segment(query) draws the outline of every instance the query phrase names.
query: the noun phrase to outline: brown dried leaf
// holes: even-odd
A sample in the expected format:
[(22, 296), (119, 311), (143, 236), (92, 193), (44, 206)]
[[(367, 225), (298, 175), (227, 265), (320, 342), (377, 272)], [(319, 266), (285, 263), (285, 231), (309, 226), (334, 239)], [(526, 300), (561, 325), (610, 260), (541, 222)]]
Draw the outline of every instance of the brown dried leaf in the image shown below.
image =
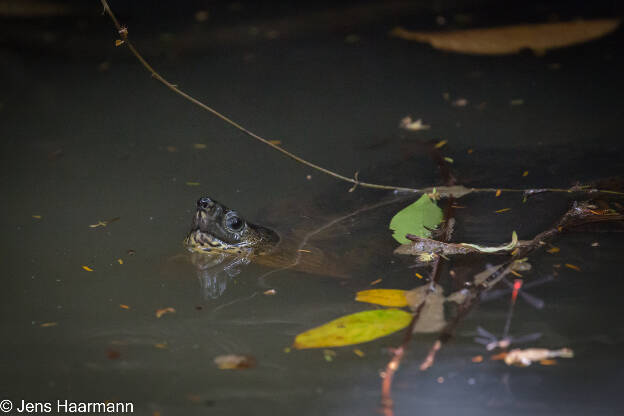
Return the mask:
[(443, 32), (419, 32), (409, 31), (399, 27), (392, 30), (390, 34), (403, 39), (426, 43), (437, 49), (467, 54), (488, 55), (497, 55), (518, 53), (523, 49), (530, 49), (540, 55), (551, 49), (559, 48), (573, 45), (599, 38), (614, 31), (620, 24), (620, 19), (595, 19), (593, 20), (579, 20), (566, 22), (519, 25), (480, 29), (473, 29)]

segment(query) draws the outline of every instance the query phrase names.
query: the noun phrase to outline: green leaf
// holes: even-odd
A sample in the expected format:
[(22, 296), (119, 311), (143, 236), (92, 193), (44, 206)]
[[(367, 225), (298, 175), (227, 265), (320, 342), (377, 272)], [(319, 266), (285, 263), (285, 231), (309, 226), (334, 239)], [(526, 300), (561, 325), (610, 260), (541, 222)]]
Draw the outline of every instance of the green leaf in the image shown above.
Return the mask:
[(405, 244), (409, 243), (405, 236), (407, 233), (412, 234), (422, 237), (428, 238), (431, 234), (427, 228), (434, 229), (439, 225), (443, 218), (442, 210), (427, 195), (423, 195), (416, 201), (395, 214), (390, 223), (389, 228), (394, 231), (393, 238), (401, 244)]
[(412, 318), (411, 314), (405, 311), (397, 309), (382, 309), (361, 312), (347, 315), (302, 333), (295, 338), (294, 347), (300, 349), (334, 347), (364, 343), (390, 334), (408, 326)]

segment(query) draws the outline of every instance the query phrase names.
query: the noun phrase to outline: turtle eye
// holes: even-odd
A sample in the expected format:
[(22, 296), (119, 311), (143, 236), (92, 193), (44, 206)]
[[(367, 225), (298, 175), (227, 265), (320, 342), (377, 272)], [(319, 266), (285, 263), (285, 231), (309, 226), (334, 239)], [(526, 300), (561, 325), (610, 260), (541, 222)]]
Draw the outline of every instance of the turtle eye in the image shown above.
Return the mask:
[(236, 232), (241, 231), (244, 226), (244, 221), (234, 213), (230, 213), (225, 220), (225, 223), (226, 227)]

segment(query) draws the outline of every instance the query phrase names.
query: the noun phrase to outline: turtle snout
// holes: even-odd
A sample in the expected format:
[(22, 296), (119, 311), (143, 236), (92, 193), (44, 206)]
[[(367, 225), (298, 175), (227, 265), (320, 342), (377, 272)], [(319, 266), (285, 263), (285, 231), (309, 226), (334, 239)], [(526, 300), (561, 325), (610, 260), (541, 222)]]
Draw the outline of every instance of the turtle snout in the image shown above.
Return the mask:
[(213, 207), (214, 206), (214, 202), (209, 198), (207, 197), (203, 197), (197, 200), (197, 208), (200, 209), (208, 209)]

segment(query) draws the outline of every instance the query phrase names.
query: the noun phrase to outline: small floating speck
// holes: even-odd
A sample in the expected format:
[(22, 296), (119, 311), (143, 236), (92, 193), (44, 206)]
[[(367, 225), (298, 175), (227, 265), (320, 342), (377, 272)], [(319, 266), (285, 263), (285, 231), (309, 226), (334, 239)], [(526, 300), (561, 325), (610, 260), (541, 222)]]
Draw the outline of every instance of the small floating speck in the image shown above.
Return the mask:
[(200, 184), (200, 182), (186, 182), (186, 185), (189, 186), (199, 186)]

